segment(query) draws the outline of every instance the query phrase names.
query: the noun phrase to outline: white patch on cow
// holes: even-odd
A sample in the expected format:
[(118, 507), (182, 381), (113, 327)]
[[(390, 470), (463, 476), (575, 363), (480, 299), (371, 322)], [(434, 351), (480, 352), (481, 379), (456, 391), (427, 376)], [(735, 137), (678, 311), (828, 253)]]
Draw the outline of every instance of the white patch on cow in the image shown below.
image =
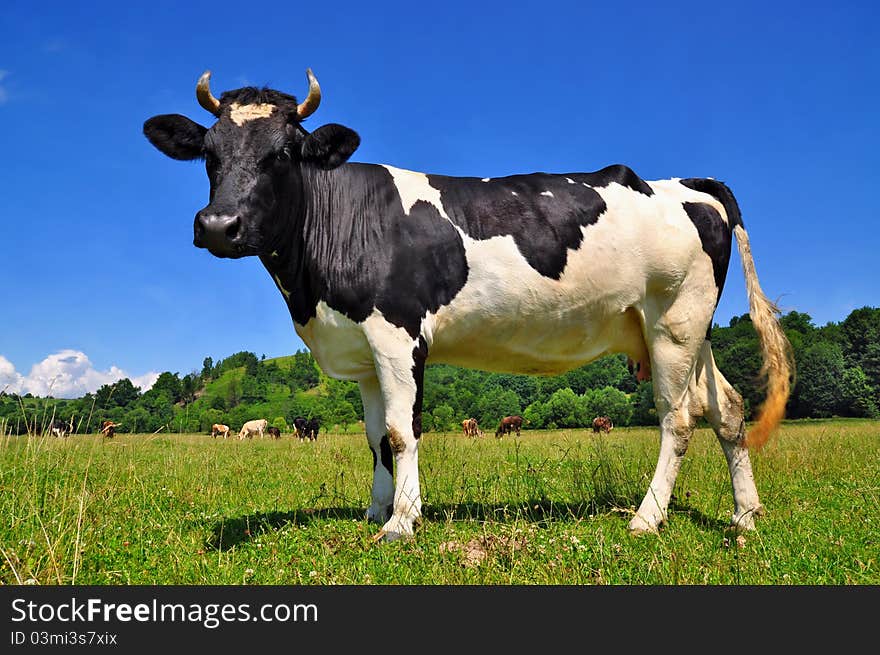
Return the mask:
[(550, 197), (554, 197), (554, 195), (551, 191), (547, 190), (540, 193), (542, 194), (539, 195)]
[(320, 366), (330, 377), (349, 380), (358, 380), (375, 377), (375, 366), (371, 350), (363, 332), (363, 324), (356, 323), (341, 313), (331, 308), (323, 300), (316, 305), (315, 314), (305, 325), (294, 323), (297, 334), (301, 337)]
[(431, 186), (426, 174), (397, 168), (389, 165), (382, 165), (391, 173), (395, 185), (400, 196), (404, 211), (408, 215), (414, 204), (419, 201), (425, 201), (435, 206), (442, 217), (450, 220), (442, 204), (439, 190)]
[(565, 177), (566, 181), (570, 184), (576, 184), (576, 182), (570, 178), (569, 177)]
[(510, 193), (514, 196), (518, 196), (518, 193), (514, 191), (513, 191)]
[[(568, 251), (566, 266), (558, 280), (540, 275), (525, 259), (510, 234), (477, 241), (462, 233), (469, 269), (468, 281), (453, 300), (424, 321), (423, 332), (432, 334), (433, 342), (429, 352), (429, 361), (497, 371), (542, 374), (557, 374), (611, 352), (624, 352), (636, 359), (646, 356), (641, 321), (646, 286), (672, 295), (687, 276), (698, 276), (705, 285), (708, 299), (715, 296), (711, 259), (702, 251), (699, 235), (682, 206), (682, 192), (645, 195), (616, 184), (596, 189), (608, 207), (595, 224), (580, 228), (583, 238), (579, 248)], [(663, 234), (663, 239), (648, 237), (659, 232)]]
[(488, 182), (492, 179), (488, 177), (485, 178), (482, 178), (481, 182)]
[(230, 118), (236, 125), (241, 126), (246, 122), (254, 119), (267, 118), (275, 111), (277, 105), (271, 104), (263, 104), (261, 103), (242, 105), (233, 102), (230, 106)]
[(286, 299), (290, 299), (291, 292), (285, 289), (282, 284), (277, 274), (273, 275), (275, 283), (278, 288), (282, 293)]
[(698, 191), (685, 186), (680, 183), (680, 178), (672, 178), (672, 179), (652, 181), (648, 183), (656, 195), (663, 195), (671, 199), (678, 199), (679, 202), (697, 202), (709, 205), (716, 209), (724, 220), (729, 224), (729, 219), (722, 203), (716, 198), (710, 194)]

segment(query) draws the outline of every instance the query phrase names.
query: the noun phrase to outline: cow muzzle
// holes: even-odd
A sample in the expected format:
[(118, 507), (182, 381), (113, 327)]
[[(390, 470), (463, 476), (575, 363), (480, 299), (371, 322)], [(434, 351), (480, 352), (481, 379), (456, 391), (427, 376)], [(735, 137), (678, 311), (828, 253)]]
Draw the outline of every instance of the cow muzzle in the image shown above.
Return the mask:
[(239, 257), (244, 254), (242, 221), (239, 216), (217, 215), (203, 210), (197, 213), (194, 223), (194, 238), (193, 243), (196, 247), (205, 248), (217, 257)]

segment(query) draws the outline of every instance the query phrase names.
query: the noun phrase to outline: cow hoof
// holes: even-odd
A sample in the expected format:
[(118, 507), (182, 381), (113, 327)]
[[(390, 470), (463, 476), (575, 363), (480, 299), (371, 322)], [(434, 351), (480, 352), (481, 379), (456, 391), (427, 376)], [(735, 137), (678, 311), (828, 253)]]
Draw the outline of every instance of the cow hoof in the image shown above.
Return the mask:
[(374, 542), (390, 542), (402, 539), (409, 539), (414, 537), (414, 519), (400, 516), (393, 516), (385, 524), (382, 528), (373, 538)]
[(763, 515), (765, 510), (760, 504), (758, 507), (737, 512), (733, 516), (729, 528), (737, 533), (754, 531), (756, 529), (755, 522), (755, 517)]
[(636, 536), (647, 534), (659, 534), (659, 528), (657, 523), (649, 522), (637, 513), (630, 522), (628, 526), (628, 529), (631, 535)]

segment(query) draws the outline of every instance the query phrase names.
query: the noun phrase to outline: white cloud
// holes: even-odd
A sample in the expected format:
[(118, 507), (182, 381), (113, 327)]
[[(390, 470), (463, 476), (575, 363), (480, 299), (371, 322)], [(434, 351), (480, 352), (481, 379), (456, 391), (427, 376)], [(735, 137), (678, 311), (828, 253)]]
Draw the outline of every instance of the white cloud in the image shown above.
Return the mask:
[(123, 370), (114, 365), (105, 371), (95, 369), (87, 356), (81, 351), (66, 349), (52, 354), (33, 366), (28, 376), (22, 376), (5, 357), (0, 356), (0, 391), (5, 387), (8, 393), (30, 393), (36, 396), (52, 396), (58, 398), (76, 398), (97, 390), (101, 386), (128, 377), (135, 386), (140, 386), (142, 392), (150, 388), (158, 377), (158, 373), (152, 371), (136, 377), (131, 376)]
[(14, 365), (0, 354), (0, 392), (7, 391), (11, 393), (18, 392), (21, 387), (23, 379), (21, 375), (16, 372)]

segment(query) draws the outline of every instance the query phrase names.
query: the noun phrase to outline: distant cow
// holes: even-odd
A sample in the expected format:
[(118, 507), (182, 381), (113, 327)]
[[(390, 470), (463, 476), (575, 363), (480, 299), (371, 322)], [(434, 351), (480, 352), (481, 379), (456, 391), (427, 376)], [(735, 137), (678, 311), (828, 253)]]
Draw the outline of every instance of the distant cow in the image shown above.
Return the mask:
[(512, 431), (515, 431), (517, 436), (520, 436), (520, 433), (523, 422), (522, 416), (507, 416), (501, 420), (495, 434), (496, 438), (502, 438), (506, 434), (510, 435)]
[(483, 432), (479, 429), (478, 422), (473, 418), (469, 418), (462, 421), (463, 432), (465, 436), (474, 437), (482, 436)]
[(315, 418), (307, 419), (301, 416), (299, 416), (294, 419), (294, 435), (298, 437), (302, 441), (306, 440), (313, 441), (317, 440), (319, 428), (319, 421)]
[(59, 419), (54, 419), (50, 426), (50, 432), (53, 436), (60, 437), (67, 437), (72, 432), (73, 426), (73, 420), (66, 422)]
[(613, 423), (610, 417), (606, 416), (598, 416), (593, 419), (592, 428), (594, 433), (602, 432), (609, 433), (613, 428)]
[(279, 428), (273, 426), (269, 426), (266, 431), (270, 435), (276, 439), (281, 439), (281, 432)]
[(219, 435), (222, 435), (225, 440), (229, 436), (230, 428), (229, 426), (222, 424), (212, 424), (211, 436), (215, 438)]
[(120, 425), (110, 420), (104, 420), (100, 432), (107, 438), (113, 438), (115, 434), (115, 429)]
[(243, 440), (245, 438), (252, 439), (254, 434), (259, 434), (261, 440), (269, 422), (265, 419), (257, 419), (245, 422), (240, 431), (239, 436), (239, 440)]

